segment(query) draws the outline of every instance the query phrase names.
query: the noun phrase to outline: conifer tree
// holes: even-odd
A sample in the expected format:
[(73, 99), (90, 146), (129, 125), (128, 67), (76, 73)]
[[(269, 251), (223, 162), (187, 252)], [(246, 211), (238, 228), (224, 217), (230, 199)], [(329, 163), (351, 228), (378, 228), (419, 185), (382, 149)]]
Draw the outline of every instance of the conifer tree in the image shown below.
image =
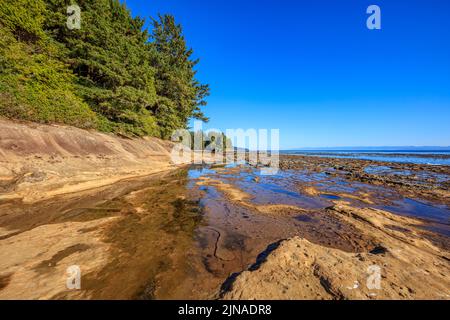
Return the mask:
[(101, 130), (137, 136), (149, 135), (168, 138), (175, 129), (186, 128), (191, 118), (207, 120), (201, 109), (206, 104), (205, 99), (209, 93), (209, 87), (198, 82), (195, 77), (197, 61), (192, 58), (193, 52), (187, 45), (180, 26), (170, 14), (153, 19), (151, 34), (144, 27), (145, 21), (139, 17), (133, 17), (125, 5), (118, 0), (76, 0), (82, 12), (81, 29), (69, 30), (66, 25), (68, 6), (73, 4), (71, 0), (3, 0), (0, 10), (1, 53), (0, 64), (0, 114), (7, 117), (42, 122), (53, 122), (66, 123), (83, 127), (93, 127)]

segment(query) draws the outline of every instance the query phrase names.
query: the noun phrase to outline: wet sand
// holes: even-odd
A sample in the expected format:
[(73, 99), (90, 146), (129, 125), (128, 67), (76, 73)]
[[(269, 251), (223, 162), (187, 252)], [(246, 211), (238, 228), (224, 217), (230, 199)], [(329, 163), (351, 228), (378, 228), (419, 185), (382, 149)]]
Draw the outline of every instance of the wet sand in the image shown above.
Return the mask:
[[(28, 205), (17, 200), (0, 202), (0, 298), (45, 299), (218, 299), (258, 298), (277, 299), (332, 299), (413, 298), (449, 299), (450, 220), (449, 167), (382, 163), (357, 160), (283, 156), (280, 164), (282, 170), (275, 176), (262, 176), (259, 169), (247, 165), (223, 167), (189, 167), (122, 181), (110, 186), (55, 197)], [(362, 283), (369, 262), (380, 264), (386, 268), (385, 280), (388, 284), (382, 292), (373, 293), (366, 290), (346, 291), (341, 288), (349, 285), (338, 274), (350, 269), (349, 276)], [(81, 290), (67, 290), (66, 285), (66, 268), (77, 264), (82, 270)], [(319, 264), (300, 259), (299, 254), (309, 253)], [(421, 273), (419, 277), (401, 273), (403, 269)], [(288, 255), (289, 263), (283, 260)]]

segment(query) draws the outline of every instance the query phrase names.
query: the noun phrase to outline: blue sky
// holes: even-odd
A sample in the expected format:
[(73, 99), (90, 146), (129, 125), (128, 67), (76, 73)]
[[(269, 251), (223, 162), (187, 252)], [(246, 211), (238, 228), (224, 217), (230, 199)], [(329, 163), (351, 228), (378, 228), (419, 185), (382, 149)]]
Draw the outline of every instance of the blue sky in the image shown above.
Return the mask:
[[(182, 25), (189, 44), (201, 60), (198, 66), (198, 79), (211, 85), (211, 92), (205, 112), (212, 120), (204, 127), (224, 130), (228, 128), (280, 129), (281, 148), (356, 146), (450, 146), (450, 1), (442, 0), (259, 0), (126, 0), (133, 14), (143, 17), (154, 16), (158, 13), (172, 13)], [(382, 15), (382, 30), (368, 30), (366, 8), (372, 4), (380, 5)]]

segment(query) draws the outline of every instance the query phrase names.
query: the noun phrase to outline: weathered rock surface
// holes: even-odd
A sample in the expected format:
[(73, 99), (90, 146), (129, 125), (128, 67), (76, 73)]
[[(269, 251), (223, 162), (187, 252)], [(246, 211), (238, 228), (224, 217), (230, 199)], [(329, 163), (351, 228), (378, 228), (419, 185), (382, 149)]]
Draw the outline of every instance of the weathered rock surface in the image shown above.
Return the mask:
[[(354, 208), (339, 204), (329, 209), (330, 214), (336, 214), (366, 234), (379, 240), (379, 246), (368, 252), (350, 253), (312, 243), (307, 240), (297, 237), (285, 241), (276, 249), (258, 266), (253, 266), (250, 271), (242, 272), (232, 283), (229, 290), (223, 294), (223, 299), (372, 299), (450, 299), (450, 267), (448, 255), (418, 234), (410, 224), (418, 224), (415, 220), (398, 216), (379, 210)], [(405, 234), (405, 227), (410, 229)]]
[(0, 119), (0, 199), (21, 199), (26, 202), (32, 202), (57, 195), (89, 189), (114, 183), (122, 179), (145, 175), (172, 168), (170, 157), (172, 143), (153, 138), (129, 139), (107, 134), (70, 127), (55, 125), (44, 125), (19, 123)]

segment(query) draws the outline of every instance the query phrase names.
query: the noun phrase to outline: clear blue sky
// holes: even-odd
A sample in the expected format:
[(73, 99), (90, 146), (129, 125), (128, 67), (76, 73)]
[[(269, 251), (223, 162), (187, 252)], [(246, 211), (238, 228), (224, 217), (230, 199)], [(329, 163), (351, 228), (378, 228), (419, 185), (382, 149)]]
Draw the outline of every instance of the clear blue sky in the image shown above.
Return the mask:
[[(198, 69), (198, 79), (211, 85), (211, 94), (205, 113), (212, 119), (206, 128), (255, 128), (280, 129), (282, 149), (310, 147), (361, 146), (450, 146), (450, 1), (444, 0), (204, 0), (126, 0), (133, 14), (143, 17), (155, 16), (158, 12), (173, 14), (182, 25), (189, 44), (195, 51), (195, 56), (201, 59)], [(366, 25), (366, 8), (372, 4), (380, 5), (382, 12), (382, 30), (367, 30)]]

